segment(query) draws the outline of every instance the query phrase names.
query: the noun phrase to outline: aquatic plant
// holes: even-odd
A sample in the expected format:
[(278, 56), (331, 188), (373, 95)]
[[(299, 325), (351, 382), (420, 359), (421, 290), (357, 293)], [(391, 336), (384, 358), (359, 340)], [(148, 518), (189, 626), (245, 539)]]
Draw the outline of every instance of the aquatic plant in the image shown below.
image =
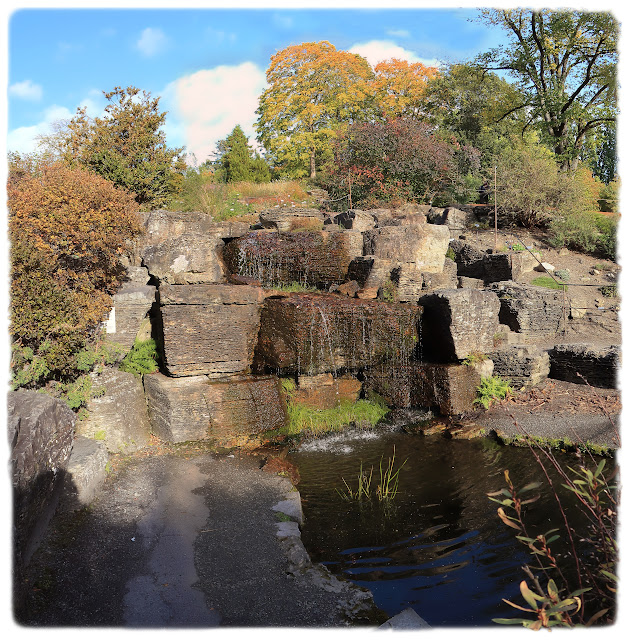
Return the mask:
[(396, 449), (393, 445), (393, 453), (385, 465), (382, 454), (379, 465), (379, 480), (377, 486), (373, 489), (372, 485), (373, 473), (373, 467), (368, 471), (364, 470), (363, 463), (360, 463), (360, 468), (357, 477), (357, 490), (352, 489), (343, 477), (342, 480), (345, 486), (345, 491), (336, 490), (339, 496), (344, 500), (361, 502), (365, 500), (371, 500), (374, 496), (379, 502), (388, 504), (392, 502), (398, 493), (399, 481), (399, 474), (401, 470), (406, 463), (407, 459), (395, 470)]

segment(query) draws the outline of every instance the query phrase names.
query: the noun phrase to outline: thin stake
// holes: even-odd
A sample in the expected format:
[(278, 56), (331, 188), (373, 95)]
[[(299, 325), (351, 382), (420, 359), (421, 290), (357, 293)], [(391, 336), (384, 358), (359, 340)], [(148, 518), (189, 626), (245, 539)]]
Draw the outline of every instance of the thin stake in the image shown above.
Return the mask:
[(495, 240), (495, 249), (497, 250), (498, 246), (497, 235), (497, 180), (497, 168), (495, 165), (494, 170), (494, 218)]

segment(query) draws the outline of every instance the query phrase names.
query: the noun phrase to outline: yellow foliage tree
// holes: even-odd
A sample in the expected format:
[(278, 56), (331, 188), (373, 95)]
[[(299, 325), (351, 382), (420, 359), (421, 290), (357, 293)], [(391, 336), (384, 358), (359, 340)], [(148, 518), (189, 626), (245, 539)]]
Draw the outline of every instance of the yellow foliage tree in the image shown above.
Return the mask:
[(259, 101), (257, 128), (257, 137), (270, 154), (275, 164), (283, 167), (285, 173), (298, 177), (306, 174), (315, 179), (317, 161), (330, 157), (330, 141), (339, 125), (368, 117), (373, 103), (373, 71), (366, 59), (356, 54), (338, 50), (327, 41), (290, 46), (273, 56), (266, 75), (268, 84)]
[(428, 81), (438, 75), (438, 68), (425, 66), (421, 63), (410, 63), (406, 61), (393, 58), (387, 61), (379, 62), (375, 67), (375, 79), (373, 84), (378, 105), (385, 117), (389, 119), (404, 117), (423, 119), (423, 108)]

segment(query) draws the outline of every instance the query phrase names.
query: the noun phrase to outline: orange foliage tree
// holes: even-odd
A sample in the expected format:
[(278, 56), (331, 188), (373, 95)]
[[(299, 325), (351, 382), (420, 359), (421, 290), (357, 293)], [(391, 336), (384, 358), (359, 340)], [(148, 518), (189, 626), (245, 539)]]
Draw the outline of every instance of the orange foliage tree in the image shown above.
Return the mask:
[(286, 48), (273, 56), (266, 75), (269, 86), (260, 97), (256, 127), (258, 139), (268, 151), (277, 166), (281, 166), (286, 174), (298, 177), (305, 175), (315, 178), (318, 162), (322, 164), (331, 157), (330, 142), (337, 127), (345, 123), (369, 118), (373, 91), (372, 85), (373, 71), (366, 59), (356, 54), (338, 50), (327, 41), (315, 43), (304, 43)]
[[(114, 292), (124, 272), (120, 259), (126, 244), (141, 231), (137, 216), (138, 206), (131, 194), (116, 188), (111, 182), (82, 168), (71, 168), (61, 163), (26, 167), (14, 158), (10, 168), (8, 187), (9, 228), (11, 269), (11, 336), (14, 347), (14, 374), (27, 385), (36, 386), (47, 379), (64, 377), (72, 374), (77, 353), (92, 337), (112, 304), (109, 295)], [(35, 360), (39, 363), (39, 374), (27, 372)]]
[(410, 63), (406, 61), (393, 58), (387, 61), (379, 62), (375, 67), (375, 78), (373, 84), (379, 108), (387, 119), (405, 117), (419, 119), (424, 119), (424, 105), (428, 81), (438, 76), (438, 68), (425, 66), (421, 63)]

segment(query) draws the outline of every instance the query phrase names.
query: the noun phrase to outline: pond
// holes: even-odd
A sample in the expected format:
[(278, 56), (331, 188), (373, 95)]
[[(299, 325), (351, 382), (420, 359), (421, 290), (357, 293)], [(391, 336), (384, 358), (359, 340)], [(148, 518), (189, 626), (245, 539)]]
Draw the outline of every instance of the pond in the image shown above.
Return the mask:
[[(533, 481), (543, 481), (540, 500), (525, 508), (529, 532), (533, 537), (559, 527), (560, 546), (567, 537), (552, 493), (547, 486), (544, 474), (528, 449), (502, 446), (488, 439), (452, 441), (440, 436), (425, 437), (390, 431), (353, 431), (304, 443), (289, 459), (298, 466), (301, 478), (299, 485), (305, 518), (302, 539), (314, 562), (321, 562), (333, 572), (371, 590), (377, 605), (391, 617), (410, 606), (432, 626), (491, 626), (493, 617), (520, 617), (520, 613), (501, 601), (506, 598), (523, 605), (518, 585), (526, 577), (521, 566), (535, 562), (525, 546), (515, 539), (517, 532), (500, 522), (496, 505), (486, 494), (506, 487), (503, 470), (509, 469), (512, 482), (519, 488)], [(375, 499), (361, 502), (344, 500), (345, 480), (352, 489), (357, 489), (360, 464), (365, 472), (373, 466), (373, 487), (378, 483), (380, 459), (385, 463), (395, 452), (395, 471), (405, 461), (400, 471), (398, 492), (390, 508)], [(577, 468), (580, 461), (574, 456), (555, 454), (562, 464)], [(568, 510), (570, 523), (578, 528), (584, 520), (578, 510)], [(562, 549), (558, 556), (573, 570), (568, 549)]]

